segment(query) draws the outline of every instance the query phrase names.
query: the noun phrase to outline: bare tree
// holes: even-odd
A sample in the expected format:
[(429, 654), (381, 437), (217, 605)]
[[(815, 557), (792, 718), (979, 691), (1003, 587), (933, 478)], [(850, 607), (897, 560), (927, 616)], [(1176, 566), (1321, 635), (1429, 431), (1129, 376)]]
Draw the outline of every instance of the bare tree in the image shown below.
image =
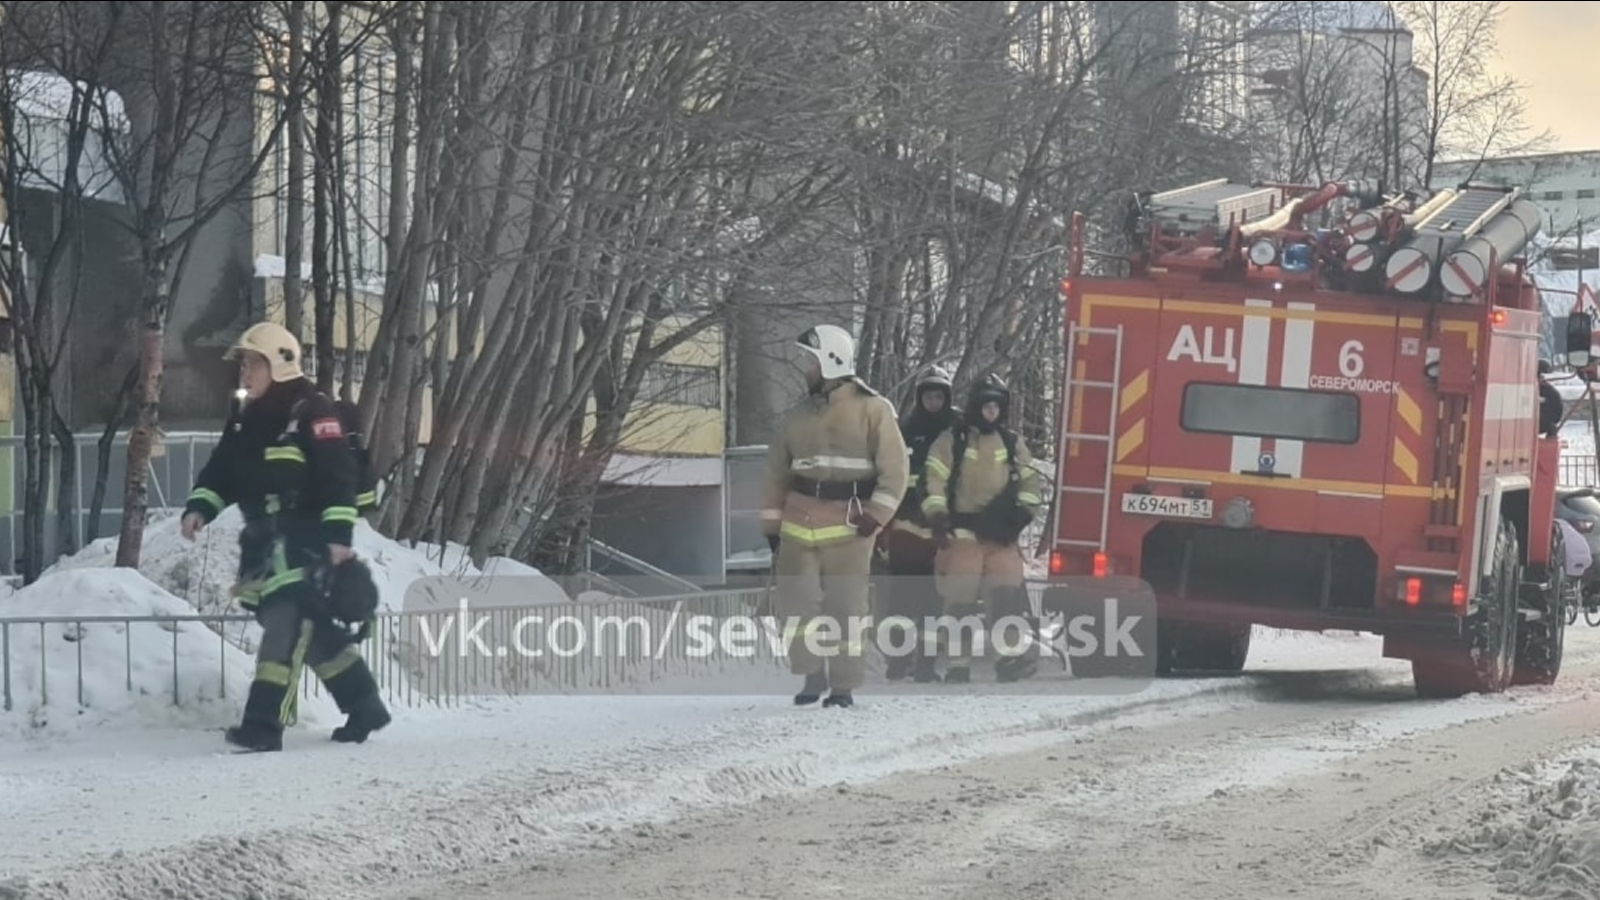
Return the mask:
[[(1196, 114), (1207, 102), (1195, 79), (1223, 68), (1236, 35), (1190, 42), (1157, 2), (1125, 16), (1074, 3), (981, 4), (693, 3), (418, 3), (397, 3), (389, 36), (398, 74), (392, 92), (392, 196), (390, 250), (383, 311), (360, 401), (381, 472), (390, 477), (381, 526), (401, 537), (468, 543), (477, 557), (497, 551), (573, 560), (601, 478), (661, 364), (682, 348), (748, 320), (805, 309), (845, 320), (864, 308), (863, 366), (874, 380), (895, 386), (931, 358), (950, 359), (966, 378), (1034, 353), (1048, 361), (1068, 209), (1114, 201), (1134, 181), (1213, 171), (1238, 153), (1238, 136)], [(1088, 86), (1123, 47), (1121, 95), (1113, 101)], [(1033, 37), (1042, 63), (1017, 69), (1017, 45)], [(432, 405), (431, 434), (419, 449), (424, 404)], [(1145, 111), (1131, 124), (1119, 111), (1130, 98)], [(1162, 41), (1143, 41), (1152, 21), (1166, 29)]]
[(916, 369), (940, 361), (954, 369), (959, 384), (991, 370), (1010, 379), (1017, 399), (1016, 421), (1045, 445), (1053, 411), (1030, 401), (1058, 383), (1061, 256), (1071, 209), (1111, 209), (1141, 186), (1170, 186), (1220, 175), (1244, 175), (1245, 137), (1242, 110), (1233, 109), (1244, 23), (1227, 19), (1186, 21), (1180, 5), (1160, 3), (1080, 4), (1019, 3), (1006, 13), (958, 4), (930, 4), (900, 13), (878, 29), (861, 28), (873, 41), (871, 84), (885, 86), (867, 101), (879, 106), (857, 129), (858, 233), (868, 259), (865, 277), (867, 320), (862, 360), (880, 383), (909, 389)]
[(1386, 69), (1393, 54), (1381, 45), (1389, 23), (1360, 15), (1367, 7), (1341, 2), (1279, 4), (1267, 22), (1256, 24), (1249, 37), (1249, 56), (1254, 84), (1250, 94), (1254, 109), (1253, 142), (1256, 176), (1295, 183), (1323, 183), (1361, 178), (1383, 178), (1386, 163), (1395, 156), (1384, 121), (1396, 77)]
[[(119, 84), (131, 107), (138, 109), (130, 137), (116, 148), (117, 171), (129, 200), (143, 273), (138, 322), (139, 369), (135, 422), (129, 438), (123, 521), (116, 559), (117, 566), (137, 568), (146, 520), (148, 465), (158, 427), (166, 329), (177, 277), (195, 235), (223, 210), (247, 196), (268, 150), (256, 149), (254, 138), (262, 125), (251, 101), (258, 78), (256, 64), (266, 53), (256, 5), (215, 2), (171, 3), (166, 0), (146, 0), (138, 3), (110, 3), (111, 20), (107, 22), (129, 46)], [(268, 147), (283, 123), (280, 111), (265, 126)]]
[(72, 339), (89, 254), (99, 252), (89, 246), (106, 228), (92, 221), (115, 209), (116, 185), (105, 162), (104, 143), (126, 126), (117, 98), (104, 87), (112, 52), (109, 40), (79, 41), (71, 37), (95, 17), (95, 11), (71, 4), (32, 5), (5, 3), (6, 35), (1, 56), (7, 76), (0, 88), (0, 122), (6, 135), (5, 172), (0, 188), (10, 220), (9, 244), (0, 255), (0, 275), (8, 296), (24, 428), (22, 575), (28, 584), (37, 578), (46, 562), (45, 514), (50, 498), (51, 435), (58, 447), (56, 553), (75, 550), (78, 482), (76, 437), (70, 423), (73, 387), (65, 377), (76, 347), (87, 357), (88, 341)]
[(1360, 178), (1378, 179), (1390, 190), (1424, 189), (1433, 183), (1435, 164), (1443, 160), (1481, 159), (1529, 151), (1548, 142), (1548, 134), (1530, 135), (1518, 81), (1491, 73), (1496, 31), (1505, 4), (1488, 0), (1443, 3), (1424, 0), (1365, 3), (1287, 1), (1262, 6), (1272, 25), (1256, 27), (1251, 38), (1258, 153), (1257, 176), (1271, 180), (1328, 182)]
[(1490, 67), (1497, 50), (1496, 37), (1506, 4), (1497, 0), (1396, 0), (1397, 11), (1414, 35), (1413, 63), (1428, 75), (1427, 114), (1418, 149), (1422, 167), (1417, 176), (1419, 185), (1432, 184), (1434, 162), (1443, 159), (1479, 159), (1530, 152), (1547, 145), (1552, 139), (1548, 131), (1530, 135), (1520, 83), (1514, 77), (1493, 75)]

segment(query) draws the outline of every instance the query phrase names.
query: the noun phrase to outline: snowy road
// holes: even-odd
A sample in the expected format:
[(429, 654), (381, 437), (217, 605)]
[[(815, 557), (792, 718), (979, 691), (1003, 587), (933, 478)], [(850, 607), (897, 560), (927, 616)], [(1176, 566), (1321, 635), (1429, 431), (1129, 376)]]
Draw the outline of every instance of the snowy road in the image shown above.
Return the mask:
[[(1578, 835), (1526, 827), (1526, 795), (1548, 779), (1540, 772), (1505, 786), (1482, 780), (1594, 733), (1600, 713), (1589, 693), (1600, 684), (1600, 629), (1573, 628), (1561, 686), (1443, 702), (1415, 700), (1407, 664), (1381, 658), (1375, 638), (1261, 635), (1243, 678), (1163, 681), (1134, 696), (993, 696), (976, 684), (949, 696), (907, 696), (876, 684), (853, 710), (792, 709), (784, 702), (793, 680), (778, 678), (769, 697), (542, 697), (486, 715), (467, 710), (406, 713), (375, 741), (357, 749), (327, 744), (324, 732), (297, 734), (286, 753), (260, 757), (218, 753), (215, 733), (173, 729), (0, 749), (0, 900), (79, 900), (163, 896), (256, 900), (509, 900), (514, 897), (801, 897), (1042, 896), (1041, 885), (1070, 885), (1075, 896), (1149, 898), (1178, 883), (1194, 898), (1313, 897), (1408, 896), (1430, 900), (1442, 877), (1468, 879), (1451, 897), (1490, 896), (1494, 875), (1417, 855), (1434, 830), (1471, 845), (1475, 863), (1531, 852), (1518, 879), (1577, 878), (1549, 848)], [(1478, 824), (1458, 790), (1494, 791), (1508, 826)], [(1568, 818), (1600, 833), (1600, 817), (1578, 809)], [(1600, 772), (1598, 750), (1582, 772)]]
[[(509, 900), (514, 897), (845, 898), (1093, 896), (1105, 900), (1169, 896), (1175, 884), (1190, 898), (1493, 897), (1500, 886), (1527, 896), (1600, 898), (1600, 665), (1600, 628), (1572, 627), (1560, 686), (1445, 702), (1416, 700), (1407, 663), (1382, 659), (1377, 638), (1257, 632), (1244, 677), (1162, 680), (1131, 696), (1086, 695), (1059, 671), (1028, 686), (890, 686), (873, 679), (853, 710), (792, 709), (793, 678), (751, 669), (747, 696), (674, 696), (690, 684), (659, 685), (654, 696), (546, 696), (444, 709), (397, 707), (395, 724), (360, 748), (329, 744), (330, 703), (310, 704), (283, 754), (232, 755), (216, 730), (237, 718), (240, 691), (202, 703), (208, 678), (245, 683), (252, 660), (208, 631), (187, 632), (181, 666), (188, 702), (171, 705), (173, 634), (97, 626), (39, 637), (13, 629), (12, 712), (0, 714), (0, 900), (119, 900), (162, 896), (240, 900)], [(148, 575), (110, 568), (111, 550), (101, 541), (55, 576), (0, 600), (0, 616), (157, 614), (208, 606), (227, 586), (212, 584), (188, 600), (189, 572), (227, 572), (165, 521), (149, 532)], [(445, 571), (433, 557), (361, 531), (358, 548), (378, 566), (390, 610), (416, 578)], [(78, 714), (72, 698), (81, 685), (89, 710)], [(49, 664), (28, 662), (49, 643)]]
[(1251, 692), (1192, 716), (1165, 710), (1132, 712), (1097, 734), (1066, 726), (1053, 743), (1020, 752), (712, 813), (678, 823), (627, 830), (599, 841), (597, 852), (472, 871), (467, 875), (363, 895), (373, 900), (510, 900), (535, 895), (577, 900), (645, 896), (670, 900), (712, 897), (794, 898), (823, 896), (845, 900), (929, 897), (993, 900), (1065, 895), (1134, 900), (1180, 893), (1194, 900), (1296, 897), (1311, 900), (1490, 898), (1503, 882), (1526, 896), (1600, 897), (1600, 752), (1581, 753), (1568, 784), (1542, 788), (1533, 762), (1598, 739), (1600, 646), (1591, 628), (1570, 631), (1568, 669), (1557, 689), (1516, 689), (1506, 695), (1436, 703), (1414, 700), (1406, 667), (1387, 661), (1341, 671), (1266, 671), (1246, 677)]

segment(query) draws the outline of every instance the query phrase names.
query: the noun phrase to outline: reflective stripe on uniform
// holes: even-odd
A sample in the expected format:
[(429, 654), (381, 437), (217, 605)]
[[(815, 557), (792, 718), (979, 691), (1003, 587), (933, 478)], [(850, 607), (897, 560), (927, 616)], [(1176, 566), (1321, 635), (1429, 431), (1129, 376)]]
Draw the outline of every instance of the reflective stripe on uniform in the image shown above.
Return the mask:
[(873, 461), (865, 458), (855, 457), (825, 456), (813, 456), (794, 459), (791, 464), (791, 471), (800, 472), (818, 469), (832, 469), (873, 471), (876, 467)]
[(287, 556), (283, 542), (280, 538), (275, 542), (272, 555), (272, 575), (266, 578), (243, 583), (235, 589), (241, 607), (252, 610), (270, 595), (304, 581), (307, 574), (303, 568), (288, 568)]
[(290, 446), (276, 446), (267, 448), (264, 452), (264, 458), (269, 461), (290, 461), (304, 463), (306, 459), (303, 453), (298, 447)]
[(304, 665), (313, 632), (313, 623), (309, 620), (302, 620), (299, 633), (288, 664), (262, 660), (256, 665), (255, 680), (286, 689), (279, 711), (279, 720), (285, 726), (292, 726), (297, 721), (297, 692), (300, 672)]
[(214, 515), (221, 512), (225, 505), (220, 495), (210, 489), (202, 487), (195, 487), (187, 499), (191, 502), (198, 502), (203, 503), (211, 507)]
[(360, 654), (352, 647), (347, 645), (343, 648), (331, 659), (313, 667), (314, 673), (325, 682), (336, 677), (357, 663), (362, 661)]
[(377, 504), (377, 499), (376, 490), (359, 493), (356, 498), (356, 503), (358, 507), (363, 507)]
[(931, 539), (933, 535), (931, 529), (917, 524), (909, 520), (903, 519), (895, 519), (891, 526), (892, 529), (906, 532), (924, 538)]
[(359, 519), (359, 513), (357, 507), (331, 506), (323, 510), (320, 518), (323, 523), (353, 524)]
[(854, 527), (846, 525), (825, 526), (818, 528), (809, 528), (790, 522), (784, 522), (779, 531), (783, 537), (793, 539), (800, 543), (814, 545), (856, 536), (857, 532)]

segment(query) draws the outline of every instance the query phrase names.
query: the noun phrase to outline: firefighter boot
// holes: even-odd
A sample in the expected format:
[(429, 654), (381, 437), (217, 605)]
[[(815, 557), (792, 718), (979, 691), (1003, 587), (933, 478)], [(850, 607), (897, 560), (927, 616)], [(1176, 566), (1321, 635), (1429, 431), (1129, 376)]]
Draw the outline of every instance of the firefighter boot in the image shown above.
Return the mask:
[(798, 706), (805, 706), (815, 703), (822, 698), (822, 694), (828, 688), (828, 681), (825, 669), (821, 669), (807, 676), (800, 692), (794, 696), (794, 703)]
[(379, 694), (378, 686), (368, 666), (353, 649), (347, 647), (331, 664), (337, 668), (336, 673), (324, 677), (323, 682), (339, 708), (347, 717), (346, 723), (333, 731), (331, 740), (342, 743), (362, 743), (373, 733), (387, 726), (391, 721), (391, 717)]
[(995, 589), (992, 600), (994, 634), (1004, 635), (1004, 640), (997, 638), (991, 642), (998, 648), (1002, 648), (1002, 654), (995, 664), (997, 680), (1003, 683), (1019, 681), (1033, 676), (1037, 671), (1037, 631), (1026, 588), (1009, 587)]
[(247, 751), (260, 752), (277, 752), (282, 750), (282, 731), (257, 721), (247, 721), (241, 724), (229, 727), (223, 736), (228, 743)]
[(895, 682), (903, 680), (912, 673), (914, 660), (911, 656), (900, 654), (891, 654), (888, 658), (885, 670), (885, 676), (888, 681)]
[(391, 717), (384, 704), (377, 695), (373, 694), (356, 704), (349, 712), (347, 723), (334, 729), (331, 738), (334, 742), (359, 744), (364, 742), (370, 734), (382, 729), (391, 722)]
[(835, 707), (848, 708), (853, 706), (853, 697), (851, 691), (835, 689), (824, 699), (822, 705), (824, 708)]
[(971, 681), (971, 658), (975, 636), (967, 630), (981, 621), (982, 609), (978, 604), (962, 604), (949, 608), (948, 613), (952, 619), (950, 633), (948, 637), (948, 660), (943, 680), (947, 684), (965, 684)]
[(897, 616), (884, 621), (882, 628), (884, 634), (889, 637), (889, 648), (884, 651), (887, 658), (885, 676), (888, 681), (895, 682), (901, 681), (911, 674), (915, 660), (913, 655), (899, 650), (905, 638), (911, 634), (909, 621)]
[(251, 685), (241, 723), (225, 730), (224, 737), (228, 743), (246, 750), (262, 752), (273, 752), (282, 750), (282, 717), (287, 706), (288, 691), (282, 686), (263, 680), (255, 680)]

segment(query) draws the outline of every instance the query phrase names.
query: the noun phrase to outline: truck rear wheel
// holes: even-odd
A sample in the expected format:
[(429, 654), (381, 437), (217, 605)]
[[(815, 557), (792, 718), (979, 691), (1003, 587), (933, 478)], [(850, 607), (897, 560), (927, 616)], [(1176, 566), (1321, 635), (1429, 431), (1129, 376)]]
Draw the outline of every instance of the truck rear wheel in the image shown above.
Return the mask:
[(1158, 624), (1158, 674), (1165, 675), (1180, 671), (1238, 673), (1242, 671), (1247, 661), (1253, 628), (1250, 624), (1226, 624), (1173, 621), (1163, 621)]
[(1457, 640), (1424, 646), (1421, 656), (1412, 660), (1413, 675), (1417, 694), (1426, 698), (1454, 698), (1469, 693), (1500, 693), (1509, 686), (1513, 670), (1518, 629), (1518, 588), (1521, 578), (1520, 551), (1516, 533), (1509, 520), (1501, 517), (1494, 547), (1492, 573), (1483, 586), (1476, 608), (1463, 623), (1463, 635)]
[(1556, 681), (1562, 664), (1570, 580), (1567, 576), (1564, 531), (1554, 524), (1548, 571), (1545, 579), (1547, 586), (1535, 608), (1537, 617), (1519, 623), (1512, 683), (1516, 685), (1550, 685)]

